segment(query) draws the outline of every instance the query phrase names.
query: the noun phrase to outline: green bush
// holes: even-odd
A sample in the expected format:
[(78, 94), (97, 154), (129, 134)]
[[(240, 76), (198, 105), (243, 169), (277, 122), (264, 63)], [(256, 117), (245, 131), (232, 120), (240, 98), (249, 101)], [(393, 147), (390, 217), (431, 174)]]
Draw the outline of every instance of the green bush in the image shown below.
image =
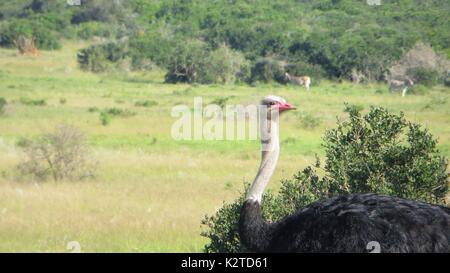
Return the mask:
[(39, 49), (50, 50), (59, 49), (61, 45), (57, 38), (53, 29), (48, 26), (41, 20), (36, 20), (36, 21), (24, 19), (16, 19), (3, 25), (0, 30), (0, 46), (9, 47), (14, 47), (15, 45), (14, 41), (20, 36), (22, 36), (33, 39), (37, 48)]
[(61, 48), (61, 45), (56, 36), (53, 30), (50, 29), (38, 24), (34, 25), (33, 33), (32, 35), (35, 41), (37, 49), (53, 50)]
[(135, 104), (135, 106), (142, 107), (150, 107), (158, 105), (158, 102), (151, 100), (145, 100), (143, 101), (137, 101)]
[(107, 113), (105, 112), (101, 112), (100, 115), (100, 121), (103, 126), (105, 126), (109, 125), (111, 120), (111, 116)]
[(33, 30), (31, 25), (30, 22), (23, 20), (14, 20), (2, 25), (0, 31), (0, 45), (4, 47), (15, 47), (15, 42), (14, 44), (15, 39), (22, 35), (29, 38), (33, 36)]
[(99, 108), (94, 106), (95, 107), (90, 107), (88, 108), (88, 112), (93, 113), (94, 112), (98, 112), (99, 110)]
[(80, 67), (84, 70), (86, 70), (99, 73), (108, 71), (112, 69), (128, 56), (128, 53), (125, 45), (118, 43), (112, 42), (107, 43), (99, 45), (93, 45), (87, 48), (83, 49), (79, 51), (77, 56)]
[(114, 107), (113, 108), (109, 108), (103, 111), (104, 112), (112, 116), (123, 117), (128, 117), (133, 116), (137, 113), (131, 111), (127, 109), (122, 109)]
[(175, 47), (175, 52), (170, 56), (168, 61), (166, 67), (168, 71), (165, 76), (165, 82), (169, 83), (186, 82), (190, 83), (197, 82), (199, 78), (199, 70), (206, 65), (207, 61), (208, 52), (205, 45), (202, 41), (196, 40), (190, 40), (183, 42), (179, 42)]
[(420, 95), (424, 95), (428, 93), (430, 88), (424, 85), (420, 84), (416, 84), (409, 88), (408, 89), (407, 93), (409, 94)]
[(164, 36), (156, 30), (151, 30), (144, 32), (138, 32), (130, 38), (129, 45), (133, 68), (139, 70), (150, 70), (155, 66), (162, 67), (168, 69), (174, 54), (177, 49), (177, 42), (184, 40), (182, 37), (178, 37)]
[(270, 82), (274, 81), (282, 83), (286, 82), (285, 81), (286, 63), (282, 61), (272, 58), (267, 57), (265, 58), (261, 58), (257, 60), (253, 65), (251, 69), (251, 82)]
[(97, 22), (86, 22), (79, 24), (76, 28), (77, 35), (79, 38), (86, 39), (90, 39), (94, 37), (109, 37), (112, 35), (110, 26), (107, 25), (103, 23)]
[(444, 80), (444, 84), (446, 87), (450, 87), (450, 76), (448, 75)]
[(431, 87), (437, 84), (438, 82), (439, 75), (437, 71), (420, 67), (415, 67), (417, 68), (408, 69), (407, 74), (408, 75), (415, 80), (415, 83), (423, 85), (427, 87)]
[(249, 63), (241, 52), (233, 50), (224, 44), (223, 43), (220, 47), (213, 51), (209, 52), (204, 64), (198, 68), (199, 72), (198, 82), (205, 83), (213, 83), (232, 84), (238, 81), (246, 81), (249, 75)]
[[(366, 193), (370, 192), (398, 196), (404, 198), (439, 204), (444, 204), (448, 186), (446, 169), (448, 162), (446, 158), (440, 155), (436, 147), (437, 141), (429, 132), (418, 124), (412, 123), (405, 120), (403, 114), (395, 115), (382, 108), (371, 108), (367, 114), (362, 115), (357, 107), (346, 106), (345, 112), (350, 116), (347, 120), (338, 121), (337, 128), (329, 130), (325, 133), (324, 144), (326, 155), (325, 165), (323, 169), (324, 174), (321, 178), (317, 173), (321, 163), (318, 157), (315, 165), (306, 168), (298, 173), (291, 179), (282, 181), (281, 189), (277, 195), (267, 192), (263, 199), (262, 213), (264, 218), (269, 221), (276, 221), (314, 201), (340, 194), (359, 193)], [(201, 234), (210, 240), (203, 250), (207, 252), (241, 252), (247, 250), (240, 244), (237, 226), (240, 209), (245, 197), (245, 190), (234, 202), (225, 204), (212, 216), (205, 216), (202, 222), (206, 229)]]
[(119, 23), (126, 23), (128, 18), (132, 17), (130, 6), (132, 1), (121, 1), (99, 0), (92, 1), (82, 0), (82, 4), (73, 14), (70, 21), (74, 24), (79, 24), (85, 22), (95, 21), (106, 22), (111, 25)]
[(370, 112), (363, 116), (359, 112), (347, 107), (347, 111), (350, 117), (348, 121), (339, 122), (337, 128), (328, 131), (325, 135), (326, 163), (325, 168), (332, 193), (353, 193), (376, 192), (425, 202), (443, 204), (448, 189), (446, 168), (447, 164), (447, 159), (440, 155), (436, 147), (437, 141), (428, 131), (419, 124), (406, 121), (402, 113), (398, 115), (392, 114), (382, 108), (371, 108)]
[[(205, 216), (201, 222), (207, 229), (201, 232), (202, 236), (210, 239), (209, 244), (205, 245), (204, 251), (208, 253), (230, 253), (249, 252), (240, 243), (238, 232), (238, 226), (239, 212), (244, 201), (248, 185), (245, 185), (245, 190), (233, 203), (224, 203), (214, 216)], [(280, 219), (281, 213), (282, 212), (276, 209), (282, 207), (278, 204), (279, 199), (274, 198), (274, 195), (270, 192), (264, 193), (264, 205), (262, 209), (263, 218), (274, 221)], [(283, 185), (290, 182), (286, 181), (282, 181)]]
[(39, 99), (35, 100), (23, 97), (20, 98), (20, 103), (25, 104), (23, 105), (38, 106), (44, 106), (46, 105), (46, 101), (43, 99)]
[[(103, 126), (106, 126), (110, 124), (112, 117), (120, 117), (125, 118), (130, 117), (136, 115), (136, 113), (127, 109), (122, 109), (114, 107), (112, 108), (107, 108), (100, 112), (100, 121)], [(92, 107), (87, 110), (90, 112), (95, 112), (99, 110), (95, 107)]]
[(0, 115), (4, 114), (5, 112), (5, 108), (7, 104), (7, 101), (2, 97), (0, 97)]

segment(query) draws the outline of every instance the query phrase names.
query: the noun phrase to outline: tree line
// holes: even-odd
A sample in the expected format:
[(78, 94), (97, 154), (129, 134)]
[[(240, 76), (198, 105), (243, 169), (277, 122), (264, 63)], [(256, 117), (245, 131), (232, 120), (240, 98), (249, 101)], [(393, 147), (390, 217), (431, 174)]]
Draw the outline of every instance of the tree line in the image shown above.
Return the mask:
[[(166, 82), (184, 82), (217, 83), (286, 81), (283, 76), (286, 70), (295, 75), (309, 75), (316, 79), (325, 78), (352, 79), (357, 77), (367, 81), (385, 80), (391, 68), (411, 49), (419, 42), (427, 44), (447, 60), (450, 55), (450, 2), (443, 0), (422, 1), (418, 0), (382, 0), (380, 5), (370, 5), (364, 0), (319, 0), (315, 1), (297, 0), (220, 0), (212, 1), (190, 0), (113, 0), (80, 0), (80, 5), (68, 5), (66, 1), (50, 0), (9, 0), (0, 2), (0, 46), (11, 47), (19, 34), (33, 38), (39, 49), (58, 49), (61, 45), (61, 39), (96, 39), (101, 42), (79, 51), (78, 59), (82, 68), (96, 72), (101, 72), (120, 67), (135, 70), (146, 70), (158, 67), (166, 69)], [(430, 75), (436, 72), (436, 79), (444, 80), (447, 75), (442, 71), (426, 68), (425, 74)]]

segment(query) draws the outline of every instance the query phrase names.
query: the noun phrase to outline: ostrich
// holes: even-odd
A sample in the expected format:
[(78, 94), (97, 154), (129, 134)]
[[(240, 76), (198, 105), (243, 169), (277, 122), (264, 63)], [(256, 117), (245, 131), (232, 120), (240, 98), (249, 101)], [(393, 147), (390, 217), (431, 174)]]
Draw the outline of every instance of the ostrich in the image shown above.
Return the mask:
[(289, 110), (295, 108), (282, 98), (274, 96), (268, 96), (261, 101), (261, 105), (267, 107), (268, 111), (260, 116), (260, 129), (266, 124), (268, 129), (267, 138), (260, 140), (263, 148), (260, 166), (241, 209), (238, 228), (241, 241), (249, 250), (259, 252), (368, 252), (368, 246), (374, 243), (379, 244), (381, 252), (450, 252), (450, 208), (383, 195), (371, 194), (352, 194), (338, 196), (314, 202), (279, 221), (274, 223), (268, 223), (261, 217), (261, 201), (263, 193), (275, 169), (279, 153), (278, 124), (278, 114), (272, 114)]

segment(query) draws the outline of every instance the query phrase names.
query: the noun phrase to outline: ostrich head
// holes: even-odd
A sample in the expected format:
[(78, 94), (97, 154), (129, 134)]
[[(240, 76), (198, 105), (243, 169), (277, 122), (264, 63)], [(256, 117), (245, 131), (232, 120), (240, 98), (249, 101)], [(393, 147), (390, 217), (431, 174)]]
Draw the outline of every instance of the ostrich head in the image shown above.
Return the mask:
[(270, 113), (275, 110), (281, 113), (282, 112), (289, 110), (296, 109), (292, 104), (287, 103), (285, 99), (274, 95), (270, 95), (268, 96), (267, 96), (262, 99), (260, 104), (265, 107), (267, 107), (268, 113)]

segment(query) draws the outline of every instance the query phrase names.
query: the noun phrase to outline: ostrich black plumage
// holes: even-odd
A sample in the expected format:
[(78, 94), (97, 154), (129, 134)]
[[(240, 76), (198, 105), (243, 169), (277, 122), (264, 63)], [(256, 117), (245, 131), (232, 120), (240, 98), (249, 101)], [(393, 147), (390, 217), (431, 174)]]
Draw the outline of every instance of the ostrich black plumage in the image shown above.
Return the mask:
[(260, 116), (260, 126), (262, 138), (262, 157), (260, 167), (241, 210), (239, 222), (239, 233), (241, 241), (249, 250), (260, 252), (368, 252), (366, 245), (373, 240), (379, 243), (381, 252), (450, 252), (450, 208), (388, 196), (373, 194), (365, 194), (343, 195), (315, 202), (286, 217), (279, 222), (269, 223), (264, 220), (261, 215), (261, 201), (263, 192), (275, 168), (279, 153), (278, 126), (278, 113), (294, 108), (280, 97), (268, 96), (263, 99), (261, 104), (269, 109)]

